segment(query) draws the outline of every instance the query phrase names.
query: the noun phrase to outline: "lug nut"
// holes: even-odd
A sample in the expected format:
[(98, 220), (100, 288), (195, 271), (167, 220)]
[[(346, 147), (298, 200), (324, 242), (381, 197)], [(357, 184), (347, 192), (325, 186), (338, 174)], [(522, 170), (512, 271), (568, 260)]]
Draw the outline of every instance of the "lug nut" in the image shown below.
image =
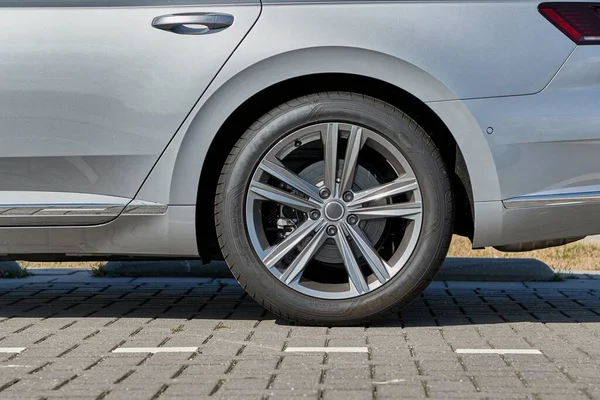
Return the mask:
[(325, 188), (323, 188), (322, 190), (321, 188), (320, 194), (321, 198), (326, 199), (330, 197), (331, 193), (329, 189)]
[(309, 214), (309, 215), (312, 220), (316, 220), (320, 218), (320, 212), (317, 210), (311, 210)]
[(355, 225), (358, 221), (358, 217), (355, 215), (352, 214), (348, 216), (347, 221), (350, 225)]
[(345, 202), (349, 202), (353, 200), (354, 196), (352, 192), (348, 191), (343, 194), (343, 199)]
[(333, 236), (337, 234), (337, 227), (336, 227), (332, 225), (327, 227), (326, 232), (329, 236)]

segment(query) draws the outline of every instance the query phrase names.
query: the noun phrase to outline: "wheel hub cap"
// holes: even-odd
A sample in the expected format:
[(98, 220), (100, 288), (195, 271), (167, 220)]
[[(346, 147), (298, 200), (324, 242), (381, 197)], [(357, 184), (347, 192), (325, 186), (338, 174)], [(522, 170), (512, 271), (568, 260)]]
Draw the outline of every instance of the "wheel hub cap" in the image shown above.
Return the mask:
[(336, 221), (341, 220), (345, 213), (345, 206), (340, 202), (335, 200), (326, 204), (324, 210), (325, 217), (330, 221)]

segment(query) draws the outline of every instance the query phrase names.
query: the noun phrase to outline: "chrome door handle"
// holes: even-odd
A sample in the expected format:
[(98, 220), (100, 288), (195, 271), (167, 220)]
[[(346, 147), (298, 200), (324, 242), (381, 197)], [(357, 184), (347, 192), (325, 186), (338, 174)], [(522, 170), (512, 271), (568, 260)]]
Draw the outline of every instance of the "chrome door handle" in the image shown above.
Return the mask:
[(227, 28), (233, 24), (234, 19), (233, 15), (216, 13), (183, 13), (179, 14), (175, 14), (159, 16), (152, 21), (152, 26), (158, 29), (172, 32), (177, 34), (196, 35), (215, 33), (219, 32)]

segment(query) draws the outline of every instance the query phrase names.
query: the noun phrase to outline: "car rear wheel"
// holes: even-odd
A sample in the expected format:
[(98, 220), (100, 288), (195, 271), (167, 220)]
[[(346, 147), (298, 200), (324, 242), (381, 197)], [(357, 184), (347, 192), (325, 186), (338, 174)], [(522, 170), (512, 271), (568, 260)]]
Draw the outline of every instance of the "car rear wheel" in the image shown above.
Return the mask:
[(250, 295), (269, 310), (287, 319), (305, 324), (346, 325), (369, 322), (392, 312), (407, 304), (427, 286), (441, 265), (449, 246), (453, 221), (451, 188), (447, 171), (439, 152), (426, 132), (413, 120), (389, 104), (359, 94), (330, 92), (316, 94), (289, 101), (262, 117), (239, 139), (224, 165), (217, 190), (215, 213), (217, 233), (224, 256), (233, 274)]

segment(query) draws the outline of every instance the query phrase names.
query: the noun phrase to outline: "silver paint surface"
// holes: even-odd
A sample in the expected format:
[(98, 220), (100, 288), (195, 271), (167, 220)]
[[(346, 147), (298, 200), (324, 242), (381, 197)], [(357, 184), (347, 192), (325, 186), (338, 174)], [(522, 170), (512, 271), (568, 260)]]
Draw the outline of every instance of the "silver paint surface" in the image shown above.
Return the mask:
[[(5, 191), (45, 191), (86, 193), (133, 198), (159, 156), (213, 78), (259, 16), (260, 3), (233, 6), (223, 5), (209, 5), (199, 0), (200, 5), (191, 7), (91, 8), (0, 8), (2, 40), (0, 47), (0, 106), (1, 113), (0, 147), (0, 188)], [(151, 23), (156, 16), (185, 12), (211, 12), (216, 10), (235, 16), (234, 25), (220, 32), (206, 36), (179, 35), (152, 28)]]
[[(0, 14), (3, 18), (0, 53), (0, 209), (13, 205), (15, 196), (33, 196), (27, 203), (52, 208), (62, 204), (47, 193), (83, 195), (72, 207), (94, 208), (89, 195), (123, 199), (102, 221), (84, 221), (90, 216), (74, 214), (80, 223), (101, 223), (91, 227), (13, 227), (0, 229), (0, 253), (56, 253), (196, 255), (194, 210), (201, 170), (222, 167), (203, 163), (220, 127), (239, 106), (266, 87), (299, 76), (322, 73), (341, 73), (368, 76), (401, 88), (427, 104), (448, 127), (465, 157), (475, 200), (475, 245), (497, 245), (600, 233), (600, 219), (597, 204), (506, 208), (502, 201), (556, 190), (566, 194), (588, 192), (600, 184), (600, 99), (600, 46), (577, 47), (538, 13), (536, 1), (372, 1), (304, 1), (266, 0), (261, 8), (259, 1), (178, 1), (170, 7), (158, 0), (143, 4), (122, 0), (108, 8), (100, 1), (89, 2), (90, 7), (77, 7), (69, 0), (52, 4), (38, 0), (25, 8), (13, 1), (0, 1)], [(214, 35), (181, 36), (150, 27), (156, 16), (182, 12), (215, 12), (235, 15), (234, 25)], [(148, 207), (135, 208), (129, 200), (149, 202)], [(494, 134), (484, 133), (491, 126)]]
[[(353, 2), (349, 4), (317, 4), (265, 5), (259, 21), (213, 82), (170, 144), (138, 194), (138, 198), (169, 204), (195, 204), (201, 169), (215, 167), (203, 165), (204, 157), (217, 132), (232, 112), (245, 101), (265, 88), (294, 77), (322, 73), (345, 73), (371, 77), (399, 87), (425, 102), (444, 102), (455, 99), (526, 94), (538, 92), (548, 84), (574, 49), (575, 45), (538, 13), (537, 3), (517, 1), (513, 2), (462, 2), (454, 4), (447, 2)], [(474, 118), (467, 109), (462, 116), (453, 109), (449, 118), (459, 118), (456, 130), (450, 129), (471, 164), (492, 164), (486, 141), (476, 121), (463, 121)], [(473, 169), (475, 198), (500, 199), (497, 188), (489, 188), (486, 169)], [(360, 21), (354, 29), (349, 29), (340, 34), (338, 25), (332, 21)], [(171, 183), (165, 188), (165, 179)]]
[(0, 245), (0, 254), (32, 254), (103, 255), (153, 256), (158, 257), (180, 256), (192, 258), (198, 256), (195, 234), (195, 207), (171, 206), (163, 215), (123, 215), (110, 223), (93, 226), (81, 227), (16, 227), (4, 228), (0, 231), (3, 241)]

